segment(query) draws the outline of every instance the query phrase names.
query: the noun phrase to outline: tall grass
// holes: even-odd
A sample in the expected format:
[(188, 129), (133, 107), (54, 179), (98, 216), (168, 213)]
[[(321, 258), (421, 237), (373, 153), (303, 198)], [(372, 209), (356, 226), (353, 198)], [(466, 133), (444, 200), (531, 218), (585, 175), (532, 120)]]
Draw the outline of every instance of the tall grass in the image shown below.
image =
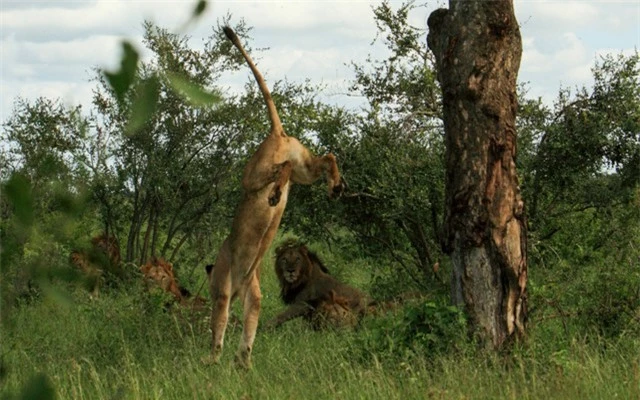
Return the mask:
[[(189, 310), (165, 309), (165, 297), (147, 293), (140, 284), (114, 289), (107, 288), (95, 300), (79, 289), (72, 292), (73, 303), (69, 304), (51, 296), (3, 310), (0, 347), (2, 366), (0, 398), (47, 398), (48, 389), (61, 399), (423, 399), (640, 399), (640, 338), (633, 336), (609, 339), (583, 332), (566, 333), (554, 320), (532, 321), (529, 339), (507, 355), (482, 352), (468, 343), (447, 352), (447, 347), (436, 347), (433, 352), (420, 348), (407, 352), (370, 345), (369, 337), (398, 338), (374, 317), (356, 331), (314, 332), (301, 321), (292, 321), (276, 331), (259, 331), (255, 344), (253, 370), (245, 371), (235, 368), (232, 361), (242, 327), (230, 325), (221, 364), (205, 366), (200, 360), (211, 350), (207, 314), (194, 314)], [(263, 271), (263, 308), (261, 320), (266, 321), (281, 310), (276, 281), (270, 268)], [(342, 278), (362, 286), (368, 284), (354, 269), (344, 271)], [(240, 314), (237, 303), (234, 312)]]
[[(78, 293), (77, 305), (64, 307), (50, 300), (20, 307), (2, 328), (2, 358), (7, 371), (1, 390), (3, 398), (10, 398), (34, 382), (29, 380), (40, 372), (46, 375), (58, 398), (67, 399), (287, 399), (291, 398), (336, 399), (486, 399), (507, 398), (530, 399), (625, 399), (640, 398), (640, 379), (637, 338), (617, 343), (599, 343), (593, 340), (571, 340), (564, 348), (556, 349), (533, 332), (529, 342), (506, 357), (474, 350), (445, 354), (424, 354), (408, 358), (388, 358), (383, 362), (375, 353), (365, 359), (352, 356), (363, 350), (353, 348), (362, 344), (359, 336), (367, 333), (367, 325), (357, 331), (318, 332), (310, 331), (303, 322), (293, 322), (274, 332), (259, 332), (254, 352), (254, 369), (247, 372), (236, 369), (231, 363), (241, 329), (231, 325), (222, 361), (219, 365), (205, 366), (199, 361), (209, 350), (209, 337), (204, 316), (197, 322), (177, 312), (167, 312), (153, 305), (153, 299), (141, 302), (139, 293), (133, 291), (104, 293), (94, 301)], [(278, 305), (268, 304), (265, 313), (273, 313)], [(267, 297), (267, 303), (277, 299)]]

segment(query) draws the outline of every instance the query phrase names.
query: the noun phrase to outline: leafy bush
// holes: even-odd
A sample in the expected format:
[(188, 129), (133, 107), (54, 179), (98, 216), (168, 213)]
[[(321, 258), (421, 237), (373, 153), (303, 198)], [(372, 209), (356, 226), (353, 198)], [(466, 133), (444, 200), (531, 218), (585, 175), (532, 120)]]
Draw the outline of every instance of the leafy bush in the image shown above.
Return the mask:
[(399, 312), (390, 314), (365, 321), (365, 326), (356, 339), (354, 348), (358, 357), (366, 361), (373, 356), (383, 360), (396, 361), (406, 361), (416, 356), (420, 358), (426, 358), (464, 350), (469, 342), (465, 315), (458, 307), (424, 301), (405, 305)]

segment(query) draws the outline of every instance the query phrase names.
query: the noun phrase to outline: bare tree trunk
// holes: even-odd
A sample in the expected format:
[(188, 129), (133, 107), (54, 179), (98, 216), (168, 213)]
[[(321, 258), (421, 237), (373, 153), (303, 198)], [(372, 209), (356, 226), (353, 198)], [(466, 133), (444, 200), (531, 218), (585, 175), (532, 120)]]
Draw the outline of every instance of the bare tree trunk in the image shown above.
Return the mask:
[(137, 213), (139, 211), (134, 203), (134, 210), (127, 238), (126, 256), (125, 261), (128, 262), (134, 262), (135, 258), (135, 249), (136, 235), (138, 234), (137, 229), (138, 224), (137, 220), (139, 217)]
[(149, 209), (149, 216), (145, 233), (140, 254), (140, 258), (139, 263), (141, 265), (145, 264), (148, 258), (148, 254), (150, 238), (153, 225), (155, 210), (152, 205)]
[(516, 146), (515, 116), (517, 107), (516, 84), (522, 49), (519, 27), (514, 14), (512, 0), (479, 1), (450, 0), (450, 10), (438, 9), (429, 16), (428, 45), (435, 55), (439, 81), (442, 87), (446, 144), (446, 211), (443, 240), (444, 251), (450, 254), (453, 263), (452, 298), (456, 304), (464, 305), (470, 317), (474, 332), (488, 347), (499, 349), (510, 339), (523, 335), (525, 330), (527, 267), (526, 225), (515, 166)]
[(176, 246), (173, 250), (168, 260), (170, 262), (174, 262), (174, 258), (175, 258), (178, 252), (182, 246), (185, 242), (189, 235), (190, 234), (184, 234), (182, 238), (181, 238)]
[(159, 220), (160, 220), (159, 216), (161, 213), (160, 207), (156, 205), (154, 215), (153, 231), (152, 235), (151, 252), (151, 257), (156, 257), (157, 255), (157, 246), (159, 231)]

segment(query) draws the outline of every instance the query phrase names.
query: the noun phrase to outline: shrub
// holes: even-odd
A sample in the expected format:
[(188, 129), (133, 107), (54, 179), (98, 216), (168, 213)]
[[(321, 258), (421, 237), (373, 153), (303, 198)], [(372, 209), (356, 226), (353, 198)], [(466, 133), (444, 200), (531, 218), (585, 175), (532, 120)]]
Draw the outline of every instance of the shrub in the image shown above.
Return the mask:
[(464, 350), (469, 342), (467, 331), (467, 322), (464, 314), (458, 307), (431, 302), (422, 301), (407, 304), (397, 312), (388, 314), (382, 317), (372, 318), (365, 321), (363, 331), (357, 338), (355, 342), (356, 356), (366, 361), (373, 356), (383, 360), (398, 361), (404, 361), (415, 356), (426, 357)]

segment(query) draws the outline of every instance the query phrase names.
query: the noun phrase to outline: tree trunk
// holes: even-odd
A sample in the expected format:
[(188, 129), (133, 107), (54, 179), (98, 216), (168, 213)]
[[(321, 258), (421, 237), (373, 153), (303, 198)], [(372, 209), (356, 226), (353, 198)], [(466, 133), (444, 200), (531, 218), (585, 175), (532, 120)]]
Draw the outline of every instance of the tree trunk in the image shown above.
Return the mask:
[(154, 218), (154, 213), (155, 209), (154, 209), (153, 204), (149, 209), (149, 217), (147, 223), (146, 230), (144, 236), (142, 247), (140, 254), (139, 265), (145, 264), (148, 258), (148, 254), (150, 238), (151, 236)]
[(451, 256), (453, 265), (452, 296), (454, 303), (465, 306), (475, 334), (487, 347), (499, 349), (510, 339), (523, 335), (525, 331), (527, 267), (526, 225), (515, 166), (516, 144), (515, 118), (517, 106), (516, 81), (521, 55), (521, 39), (511, 0), (482, 1), (450, 0), (450, 10), (438, 9), (429, 16), (428, 45), (435, 55), (439, 81), (442, 87), (446, 146), (446, 212), (443, 230), (443, 250)]
[(154, 218), (152, 238), (151, 249), (151, 257), (157, 257), (157, 245), (159, 233), (159, 219), (160, 221), (159, 215), (161, 215), (161, 211), (160, 206), (156, 205), (154, 213)]

